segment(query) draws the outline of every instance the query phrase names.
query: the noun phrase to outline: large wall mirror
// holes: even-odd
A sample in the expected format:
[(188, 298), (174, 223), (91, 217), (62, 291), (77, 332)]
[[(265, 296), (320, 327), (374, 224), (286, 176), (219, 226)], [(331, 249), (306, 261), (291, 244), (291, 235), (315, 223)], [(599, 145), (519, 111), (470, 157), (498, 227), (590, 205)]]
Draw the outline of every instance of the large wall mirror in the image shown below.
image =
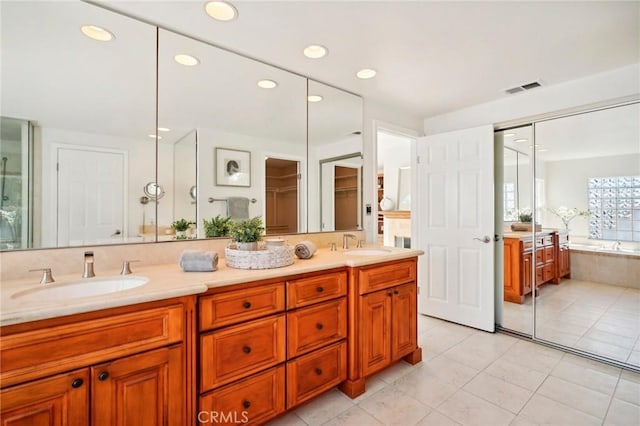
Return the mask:
[[(161, 234), (174, 221), (184, 219), (194, 223), (190, 232), (191, 237), (206, 237), (203, 223), (219, 215), (240, 219), (246, 217), (262, 216), (269, 231), (286, 232), (306, 232), (306, 198), (303, 192), (307, 154), (306, 131), (306, 79), (302, 77), (224, 50), (191, 38), (161, 29), (159, 33), (159, 113), (160, 141), (159, 174), (173, 201), (159, 206), (160, 237), (171, 238)], [(294, 171), (281, 174), (294, 179), (277, 179), (279, 166), (287, 162), (293, 163)], [(196, 201), (190, 195), (195, 184)], [(172, 175), (164, 170), (182, 171)], [(285, 212), (292, 220), (283, 221)], [(197, 145), (197, 176), (195, 162)]]
[[(17, 249), (144, 241), (143, 223), (155, 223), (155, 204), (140, 205), (144, 185), (155, 180), (155, 138), (147, 135), (155, 135), (155, 27), (81, 2), (21, 2), (1, 3), (2, 53), (1, 77), (2, 97), (1, 166), (0, 249)], [(148, 237), (155, 241), (155, 231)]]
[[(362, 228), (362, 182), (361, 159), (362, 101), (360, 97), (211, 45), (83, 2), (33, 2), (2, 2), (2, 74), (0, 170), (0, 250), (174, 240), (177, 234), (171, 225), (180, 220), (191, 223), (185, 238), (207, 238), (203, 223), (219, 216), (263, 216), (268, 233), (300, 233)], [(354, 209), (337, 211), (346, 225), (321, 226), (321, 199), (329, 186), (322, 186), (321, 164), (352, 154), (356, 155), (347, 167), (357, 178), (349, 191), (327, 193), (339, 207), (343, 203), (335, 197), (350, 196)], [(345, 171), (334, 167), (334, 174)]]
[(309, 232), (325, 232), (362, 229), (362, 99), (357, 96), (321, 83), (309, 80), (308, 87), (308, 135), (309, 175)]

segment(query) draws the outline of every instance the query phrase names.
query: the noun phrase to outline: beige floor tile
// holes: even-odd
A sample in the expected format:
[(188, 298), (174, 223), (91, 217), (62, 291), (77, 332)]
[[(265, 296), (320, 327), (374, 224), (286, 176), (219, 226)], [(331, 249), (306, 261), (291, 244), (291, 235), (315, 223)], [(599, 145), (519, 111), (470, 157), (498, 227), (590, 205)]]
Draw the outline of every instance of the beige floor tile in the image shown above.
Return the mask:
[(631, 349), (621, 347), (607, 343), (583, 337), (573, 346), (577, 349), (584, 350), (584, 351), (620, 361), (626, 361), (631, 353)]
[(267, 423), (268, 426), (306, 426), (308, 425), (293, 412), (290, 412), (272, 421)]
[(619, 381), (615, 390), (614, 398), (640, 406), (640, 382), (631, 381), (621, 377)]
[[(416, 426), (460, 426), (459, 423), (440, 413), (434, 410), (419, 422)], [(360, 426), (365, 426), (364, 424)]]
[(622, 370), (621, 377), (621, 379), (628, 380), (636, 383), (640, 383), (640, 373), (638, 373), (626, 370)]
[(294, 413), (309, 425), (320, 425), (330, 420), (339, 414), (354, 406), (354, 403), (345, 395), (336, 389), (334, 389), (312, 400), (308, 403), (296, 409)]
[(516, 414), (521, 410), (533, 394), (533, 392), (505, 381), (486, 373), (482, 372), (466, 385), (463, 389), (473, 394), (513, 413)]
[(512, 346), (501, 358), (512, 361), (516, 360), (523, 365), (533, 369), (544, 373), (548, 373), (555, 367), (562, 357), (563, 353), (557, 350), (553, 349), (531, 342), (521, 340)]
[(610, 400), (610, 396), (567, 381), (550, 375), (541, 386), (537, 392), (537, 394), (548, 397), (558, 402), (576, 409), (592, 416), (604, 419)]
[(570, 359), (563, 358), (550, 374), (554, 376), (576, 384), (584, 386), (588, 388), (608, 395), (612, 395), (617, 385), (620, 369), (615, 369), (615, 367), (611, 367), (618, 371), (614, 374), (609, 374), (601, 369), (586, 363), (577, 363)]
[(432, 375), (425, 369), (421, 369), (412, 374), (408, 375), (397, 381), (394, 386), (406, 394), (431, 407), (436, 408), (454, 394), (459, 388)]
[(372, 395), (387, 386), (387, 383), (380, 378), (379, 373), (366, 379), (365, 388), (365, 393), (351, 400), (355, 404), (356, 404)]
[(547, 375), (547, 374), (530, 368), (519, 362), (518, 358), (512, 360), (501, 357), (483, 371), (495, 377), (529, 390), (534, 391), (542, 384)]
[(490, 425), (494, 426), (505, 425), (509, 425), (515, 416), (512, 413), (471, 394), (461, 389), (449, 399), (438, 407), (438, 411), (443, 414), (464, 425)]
[(420, 364), (412, 365), (404, 361), (401, 361), (393, 365), (378, 373), (377, 373), (376, 377), (381, 380), (388, 384), (392, 383), (415, 369), (420, 367)]
[(629, 364), (636, 366), (640, 366), (640, 351), (638, 350), (633, 350), (629, 355), (626, 362)]
[(463, 386), (479, 373), (479, 370), (467, 366), (456, 361), (450, 359), (443, 355), (441, 355), (426, 363), (423, 363), (421, 374), (438, 378), (442, 381), (458, 388)]
[(534, 424), (566, 426), (600, 425), (603, 421), (596, 417), (562, 404), (551, 399), (535, 393), (530, 400), (525, 406), (519, 415), (523, 420), (526, 419)]
[(387, 425), (401, 425), (406, 426), (415, 425), (429, 413), (431, 409), (393, 386), (389, 386), (384, 389), (376, 393), (358, 404), (359, 406), (378, 421)]
[(384, 424), (378, 421), (374, 417), (358, 406), (354, 406), (341, 414), (325, 423), (323, 426), (362, 426), (366, 425), (368, 426), (380, 425)]
[(595, 340), (621, 347), (630, 349), (634, 346), (636, 339), (635, 337), (631, 337), (623, 336), (616, 334), (599, 330), (590, 330), (584, 334), (584, 337)]
[(627, 327), (619, 323), (611, 324), (600, 321), (593, 325), (592, 329), (600, 331), (606, 333), (633, 338), (637, 338), (639, 334), (639, 330), (635, 328), (631, 327)]
[(442, 353), (469, 337), (474, 331), (465, 327), (452, 327), (445, 324), (426, 331), (420, 335), (424, 337), (424, 341), (423, 349), (433, 352)]
[(505, 353), (509, 348), (518, 342), (518, 339), (504, 334), (495, 334), (483, 332), (479, 332), (466, 339), (462, 342), (446, 351), (444, 355), (449, 358), (471, 367), (480, 370), (484, 369)]
[(521, 415), (517, 415), (511, 423), (510, 426), (536, 426), (540, 424), (538, 423), (537, 423)]
[(536, 337), (539, 339), (571, 347), (574, 347), (576, 343), (580, 340), (581, 336), (564, 332), (546, 327), (544, 325), (536, 327)]
[(611, 403), (604, 425), (627, 426), (636, 426), (640, 425), (640, 406), (623, 401), (614, 398)]

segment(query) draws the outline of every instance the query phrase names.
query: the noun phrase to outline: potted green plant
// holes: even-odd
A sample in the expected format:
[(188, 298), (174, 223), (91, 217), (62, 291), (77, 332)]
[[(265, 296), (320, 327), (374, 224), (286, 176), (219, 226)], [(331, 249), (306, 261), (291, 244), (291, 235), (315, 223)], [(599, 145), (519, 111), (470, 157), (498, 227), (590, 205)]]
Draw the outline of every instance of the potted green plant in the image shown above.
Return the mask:
[[(510, 227), (512, 231), (525, 231), (529, 232), (532, 231), (533, 227), (532, 223), (533, 219), (533, 211), (529, 208), (523, 208), (525, 209), (518, 210), (517, 213), (518, 222), (512, 223)], [(535, 231), (541, 231), (541, 225), (535, 224)]]
[(232, 220), (229, 233), (231, 237), (236, 243), (239, 250), (257, 250), (257, 242), (261, 240), (265, 229), (262, 218), (258, 216), (250, 219), (235, 221)]
[(204, 219), (203, 222), (205, 233), (205, 238), (220, 237), (225, 237), (229, 235), (230, 228), (231, 224), (231, 218), (218, 215), (216, 217), (209, 220)]
[(188, 230), (191, 224), (192, 223), (183, 218), (180, 219), (175, 221), (171, 224), (172, 230), (173, 228), (176, 232), (176, 239), (185, 239), (187, 238), (186, 234), (187, 228)]

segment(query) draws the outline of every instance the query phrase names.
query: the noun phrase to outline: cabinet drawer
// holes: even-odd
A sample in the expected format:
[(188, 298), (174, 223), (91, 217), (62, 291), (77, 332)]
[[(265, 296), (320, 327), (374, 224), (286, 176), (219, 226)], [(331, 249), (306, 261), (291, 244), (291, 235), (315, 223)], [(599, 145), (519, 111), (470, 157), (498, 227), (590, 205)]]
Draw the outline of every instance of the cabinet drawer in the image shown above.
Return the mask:
[(284, 282), (252, 288), (231, 291), (210, 296), (204, 296), (199, 299), (199, 324), (200, 330), (206, 330), (249, 320), (284, 311)]
[(554, 264), (548, 264), (544, 266), (543, 271), (543, 281), (548, 281), (554, 278), (555, 272), (555, 268)]
[(378, 290), (413, 281), (416, 279), (416, 260), (412, 259), (386, 264), (382, 266), (367, 267), (359, 269), (358, 275), (359, 285), (359, 294), (363, 294)]
[(285, 314), (266, 318), (208, 333), (201, 336), (200, 343), (200, 352), (201, 390), (205, 391), (275, 365), (285, 360), (285, 341), (286, 329)]
[(536, 251), (536, 264), (539, 265), (544, 264), (545, 262), (545, 250), (541, 248), (538, 248)]
[(129, 313), (115, 315), (68, 324), (3, 336), (0, 352), (0, 364), (2, 368), (0, 379), (3, 387), (60, 372), (159, 347), (182, 341), (184, 332), (184, 306), (180, 304)]
[(323, 346), (341, 339), (346, 338), (347, 333), (346, 320), (346, 313), (347, 307), (346, 298), (343, 297), (337, 300), (328, 302), (287, 313), (288, 341), (287, 356), (291, 358), (310, 351), (315, 348)]
[(346, 343), (343, 342), (301, 357), (287, 363), (287, 407), (292, 407), (317, 395), (333, 387), (346, 380)]
[(336, 272), (302, 279), (287, 281), (287, 308), (292, 309), (323, 301), (332, 299), (346, 295), (347, 285), (347, 276), (346, 272)]
[(285, 365), (266, 371), (204, 395), (200, 399), (199, 415), (198, 419), (201, 424), (262, 424), (285, 410)]
[(555, 257), (554, 252), (554, 247), (545, 247), (544, 250), (544, 261), (548, 263), (551, 262), (553, 262)]

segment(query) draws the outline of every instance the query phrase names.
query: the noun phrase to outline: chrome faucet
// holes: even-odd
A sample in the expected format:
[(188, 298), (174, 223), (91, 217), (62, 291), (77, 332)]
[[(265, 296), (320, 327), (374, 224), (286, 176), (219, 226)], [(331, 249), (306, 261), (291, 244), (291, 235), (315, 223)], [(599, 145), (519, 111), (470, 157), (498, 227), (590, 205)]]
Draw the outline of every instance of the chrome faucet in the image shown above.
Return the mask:
[(351, 238), (357, 240), (357, 237), (353, 234), (352, 234), (347, 233), (343, 234), (343, 249), (345, 249), (345, 250), (349, 248), (348, 245), (348, 239)]
[(621, 243), (620, 241), (616, 241), (614, 244), (613, 242), (612, 249), (617, 251), (621, 249)]
[(86, 251), (88, 252), (84, 252), (84, 266), (82, 278), (88, 278), (95, 277), (94, 268), (94, 253), (91, 251)]
[(38, 271), (42, 271), (42, 275), (40, 283), (44, 285), (46, 284), (55, 282), (54, 277), (53, 279), (51, 268), (41, 268), (37, 269), (32, 269), (28, 270), (31, 272)]

